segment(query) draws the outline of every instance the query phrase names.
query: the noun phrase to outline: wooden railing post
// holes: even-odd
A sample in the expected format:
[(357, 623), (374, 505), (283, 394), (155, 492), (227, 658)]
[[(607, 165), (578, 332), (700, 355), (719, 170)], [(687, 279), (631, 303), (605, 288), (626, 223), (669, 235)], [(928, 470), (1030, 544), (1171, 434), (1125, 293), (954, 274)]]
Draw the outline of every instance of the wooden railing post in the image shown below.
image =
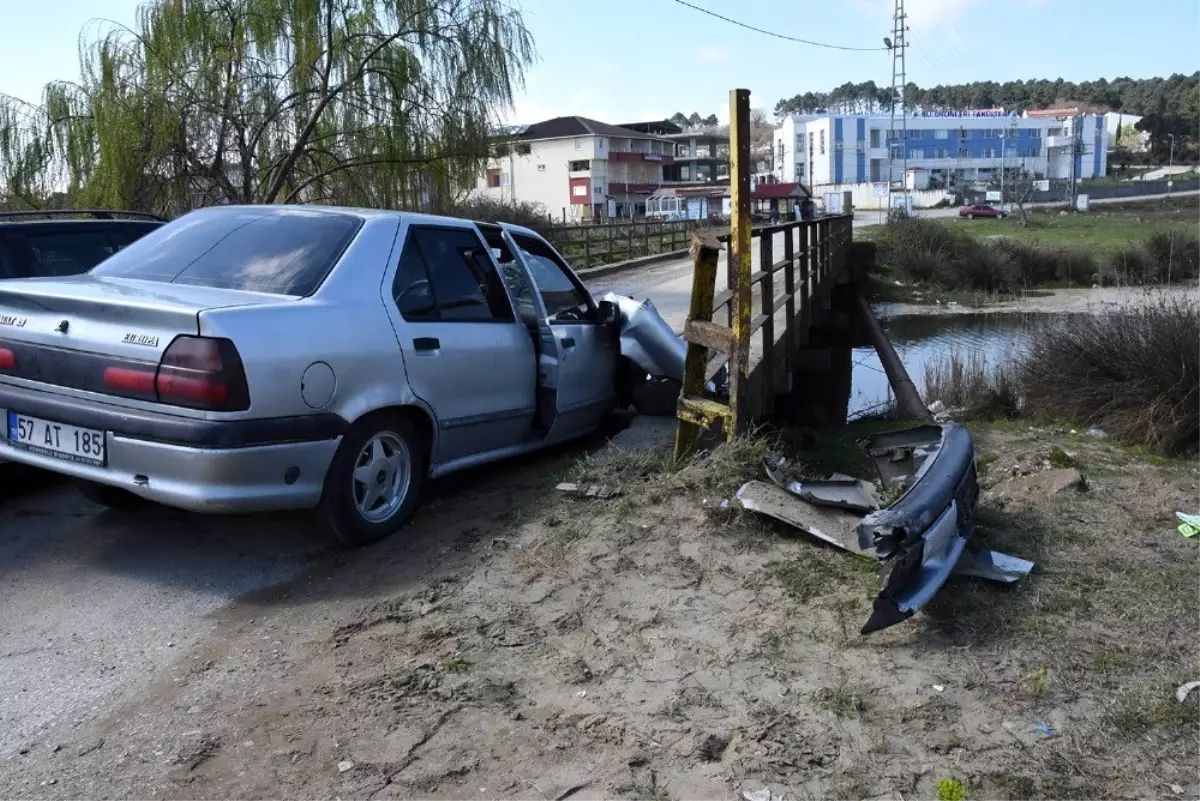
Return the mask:
[(775, 340), (774, 313), (773, 235), (769, 229), (760, 234), (760, 270), (765, 273), (760, 284), (762, 313), (765, 317), (762, 327), (763, 351), (760, 365), (761, 377), (761, 409), (755, 410), (764, 415), (770, 415), (773, 411), (774, 394), (775, 390), (774, 375)]
[(614, 246), (613, 239), (613, 232), (614, 224), (611, 219), (608, 220), (606, 225), (607, 233), (607, 252), (605, 258), (611, 263)]
[(787, 372), (787, 381), (790, 382), (794, 358), (796, 317), (795, 312), (796, 267), (793, 237), (797, 229), (793, 226), (786, 230), (784, 236), (784, 257), (786, 264), (784, 271), (784, 290), (786, 295), (785, 308), (785, 368)]
[(751, 324), (751, 255), (752, 231), (751, 227), (749, 89), (735, 89), (730, 92), (731, 222), (729, 269), (734, 291), (732, 307), (733, 351), (730, 369), (730, 401), (732, 424), (727, 432), (730, 439), (746, 431), (748, 420), (749, 336)]
[[(678, 421), (675, 445), (675, 455), (678, 460), (694, 449), (702, 428), (721, 418), (729, 412), (718, 403), (702, 400), (709, 349), (714, 347), (727, 354), (729, 350), (728, 330), (724, 330), (721, 341), (710, 341), (716, 332), (711, 322), (720, 244), (714, 237), (693, 233), (690, 250), (694, 268), (692, 292), (685, 337), (688, 341), (681, 392), (678, 408)], [(731, 427), (728, 420), (725, 428)]]
[(592, 266), (591, 261), (591, 230), (590, 227), (582, 230), (584, 242), (584, 265), (585, 269)]

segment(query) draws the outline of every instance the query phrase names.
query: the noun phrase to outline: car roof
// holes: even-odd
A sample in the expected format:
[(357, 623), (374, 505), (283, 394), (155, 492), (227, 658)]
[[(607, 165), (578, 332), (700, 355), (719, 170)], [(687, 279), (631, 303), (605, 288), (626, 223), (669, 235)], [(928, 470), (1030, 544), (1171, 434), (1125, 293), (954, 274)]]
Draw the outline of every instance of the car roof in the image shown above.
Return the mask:
[(265, 214), (274, 211), (284, 210), (310, 213), (321, 212), (344, 214), (358, 217), (365, 220), (403, 217), (406, 222), (419, 224), (438, 224), (473, 225), (478, 223), (498, 225), (509, 232), (535, 236), (541, 238), (541, 234), (532, 229), (511, 223), (484, 221), (463, 217), (454, 217), (399, 210), (336, 206), (295, 204), (249, 204), (245, 205), (223, 205), (194, 210), (190, 213), (212, 212), (222, 210), (255, 210)]

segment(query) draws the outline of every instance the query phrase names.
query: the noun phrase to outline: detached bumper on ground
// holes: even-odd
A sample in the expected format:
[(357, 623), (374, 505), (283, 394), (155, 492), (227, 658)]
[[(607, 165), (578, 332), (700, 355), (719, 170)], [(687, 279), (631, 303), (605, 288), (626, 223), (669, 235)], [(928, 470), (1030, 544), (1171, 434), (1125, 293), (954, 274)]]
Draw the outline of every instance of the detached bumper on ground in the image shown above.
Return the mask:
[(968, 544), (975, 530), (975, 512), (978, 490), (973, 442), (967, 430), (957, 425), (928, 425), (876, 435), (860, 443), (874, 462), (883, 487), (903, 487), (903, 495), (891, 505), (862, 514), (847, 510), (843, 492), (831, 493), (827, 503), (809, 487), (803, 498), (796, 490), (803, 485), (783, 479), (774, 471), (769, 471), (776, 483), (750, 482), (739, 490), (736, 497), (743, 508), (774, 517), (847, 551), (879, 559), (881, 589), (874, 602), (872, 614), (861, 630), (864, 634), (892, 626), (912, 616), (935, 596), (952, 574), (967, 575), (1013, 583), (1032, 569), (1032, 562), (992, 551), (971, 549)]

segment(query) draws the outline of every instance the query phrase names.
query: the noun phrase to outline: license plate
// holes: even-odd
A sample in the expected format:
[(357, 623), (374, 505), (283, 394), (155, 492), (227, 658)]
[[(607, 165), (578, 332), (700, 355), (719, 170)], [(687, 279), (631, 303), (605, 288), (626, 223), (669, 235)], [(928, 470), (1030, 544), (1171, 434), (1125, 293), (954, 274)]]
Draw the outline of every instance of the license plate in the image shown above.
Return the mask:
[(9, 412), (7, 418), (7, 438), (10, 446), (36, 453), (79, 463), (103, 466), (106, 461), (106, 440), (104, 432), (67, 425)]

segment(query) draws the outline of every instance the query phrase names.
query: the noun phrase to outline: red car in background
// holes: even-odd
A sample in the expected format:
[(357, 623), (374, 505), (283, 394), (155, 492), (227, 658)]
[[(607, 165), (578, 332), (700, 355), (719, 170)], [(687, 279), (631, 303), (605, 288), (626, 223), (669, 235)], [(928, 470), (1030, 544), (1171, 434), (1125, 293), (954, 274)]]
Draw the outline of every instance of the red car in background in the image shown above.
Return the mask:
[(960, 207), (958, 211), (958, 216), (970, 219), (977, 217), (987, 217), (1004, 218), (1007, 214), (1003, 211), (987, 205), (978, 204)]

